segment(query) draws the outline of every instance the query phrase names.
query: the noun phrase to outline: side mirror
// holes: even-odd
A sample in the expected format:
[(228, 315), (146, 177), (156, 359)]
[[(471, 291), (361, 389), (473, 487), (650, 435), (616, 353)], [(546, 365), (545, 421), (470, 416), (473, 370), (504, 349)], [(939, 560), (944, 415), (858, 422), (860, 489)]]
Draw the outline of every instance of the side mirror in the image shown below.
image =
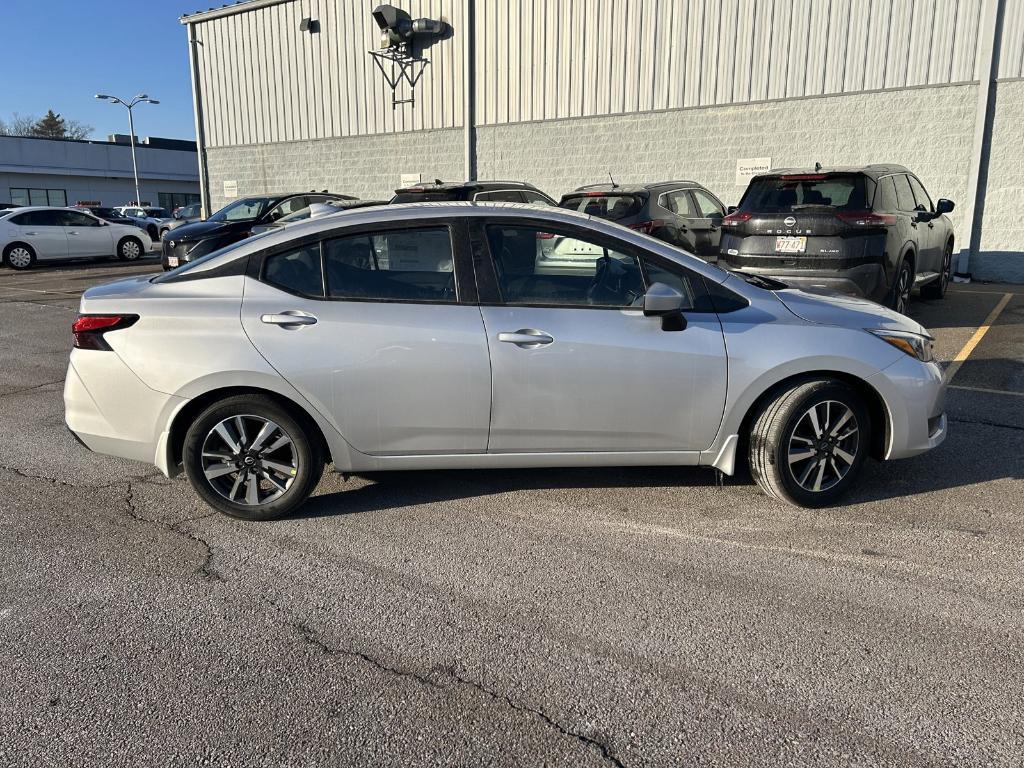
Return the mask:
[(937, 201), (935, 210), (937, 215), (947, 214), (953, 211), (955, 207), (954, 202), (948, 199), (942, 198)]
[(727, 215), (729, 215), (737, 211), (738, 210), (738, 206), (728, 206), (726, 210)]
[(680, 331), (686, 328), (686, 320), (682, 313), (685, 301), (685, 297), (676, 289), (664, 283), (656, 282), (651, 285), (643, 298), (643, 311), (645, 316), (652, 317), (662, 317), (662, 330), (669, 331)]

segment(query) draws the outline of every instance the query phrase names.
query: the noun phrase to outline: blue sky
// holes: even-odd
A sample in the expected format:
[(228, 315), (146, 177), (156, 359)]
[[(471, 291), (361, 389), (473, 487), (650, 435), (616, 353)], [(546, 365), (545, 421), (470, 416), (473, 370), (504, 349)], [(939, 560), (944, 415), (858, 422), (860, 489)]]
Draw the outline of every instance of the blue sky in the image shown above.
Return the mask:
[(195, 138), (186, 34), (177, 19), (184, 13), (226, 3), (199, 0), (2, 0), (0, 11), (4, 33), (4, 70), (9, 74), (0, 81), (0, 119), (8, 119), (14, 113), (40, 115), (50, 109), (94, 127), (94, 138), (104, 138), (110, 133), (128, 133), (126, 109), (93, 99), (94, 94), (103, 92), (127, 98), (141, 91), (162, 102), (158, 106), (144, 105), (135, 110), (137, 135), (177, 138)]

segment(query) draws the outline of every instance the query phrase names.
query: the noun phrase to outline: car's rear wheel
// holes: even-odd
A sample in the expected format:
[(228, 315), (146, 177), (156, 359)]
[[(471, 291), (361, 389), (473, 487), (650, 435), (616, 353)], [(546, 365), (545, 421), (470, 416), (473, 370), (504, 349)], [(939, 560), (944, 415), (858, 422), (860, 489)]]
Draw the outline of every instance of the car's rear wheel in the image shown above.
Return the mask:
[(909, 260), (905, 258), (901, 261), (888, 297), (887, 306), (902, 314), (906, 314), (910, 301), (910, 296), (913, 285), (913, 269)]
[(139, 239), (132, 237), (125, 237), (119, 243), (117, 249), (117, 257), (126, 261), (133, 261), (141, 258), (144, 252), (142, 243)]
[(939, 277), (921, 288), (921, 294), (923, 298), (935, 300), (943, 298), (950, 282), (952, 271), (952, 243), (947, 243), (943, 255), (943, 260), (940, 275)]
[(34, 251), (30, 246), (20, 243), (16, 243), (7, 247), (3, 254), (3, 261), (11, 268), (17, 270), (24, 270), (29, 268), (36, 262), (36, 255)]
[(185, 472), (192, 486), (209, 505), (230, 516), (251, 520), (269, 520), (289, 514), (305, 501), (320, 479), (324, 464), (318, 442), (308, 427), (301, 424), (271, 398), (257, 395), (246, 395), (227, 398), (210, 406), (192, 423), (185, 436), (183, 458)]
[(841, 381), (824, 379), (800, 384), (780, 393), (762, 410), (751, 428), (749, 454), (751, 474), (767, 495), (803, 507), (822, 507), (833, 503), (848, 491), (856, 480), (870, 445), (870, 420), (863, 400), (857, 392)]

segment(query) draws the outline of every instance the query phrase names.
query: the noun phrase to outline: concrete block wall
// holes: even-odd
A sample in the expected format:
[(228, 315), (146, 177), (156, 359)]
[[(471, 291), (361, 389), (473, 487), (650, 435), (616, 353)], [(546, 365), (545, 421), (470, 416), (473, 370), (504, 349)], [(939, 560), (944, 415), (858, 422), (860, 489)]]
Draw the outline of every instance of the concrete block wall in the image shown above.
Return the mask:
[(1024, 80), (997, 82), (990, 140), (986, 147), (989, 159), (987, 173), (983, 178), (985, 195), (978, 253), (972, 254), (970, 269), (975, 278), (1024, 283), (1024, 217), (1021, 212), (1024, 201)]
[(401, 174), (418, 173), (425, 179), (463, 180), (463, 133), (460, 128), (352, 137), (213, 148), (206, 152), (212, 211), (231, 201), (224, 195), (224, 181), (237, 182), (238, 196), (288, 191), (328, 190), (368, 199), (389, 199), (400, 184)]
[(932, 197), (947, 197), (959, 203), (964, 202), (973, 135), (977, 85), (962, 85), (788, 100), (753, 104), (502, 125), (478, 128), (478, 174), (480, 178), (522, 178), (556, 197), (582, 184), (607, 182), (609, 171), (619, 183), (693, 178), (715, 192), (728, 205), (736, 203), (745, 188), (734, 183), (737, 158), (771, 157), (773, 166), (853, 165), (882, 162), (902, 163), (919, 175)]

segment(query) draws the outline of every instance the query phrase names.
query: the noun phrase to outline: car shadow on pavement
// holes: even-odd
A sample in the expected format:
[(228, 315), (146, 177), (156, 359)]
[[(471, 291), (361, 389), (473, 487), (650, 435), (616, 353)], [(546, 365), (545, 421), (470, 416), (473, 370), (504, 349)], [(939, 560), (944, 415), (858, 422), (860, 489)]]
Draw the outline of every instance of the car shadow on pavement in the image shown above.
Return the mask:
[(102, 257), (62, 261), (50, 260), (43, 262), (38, 262), (29, 269), (21, 272), (5, 269), (1, 274), (10, 275), (17, 274), (26, 279), (58, 272), (71, 273), (98, 269), (121, 269), (146, 266), (159, 269), (160, 265), (160, 257), (159, 253), (154, 252), (133, 261), (127, 261), (114, 257)]

